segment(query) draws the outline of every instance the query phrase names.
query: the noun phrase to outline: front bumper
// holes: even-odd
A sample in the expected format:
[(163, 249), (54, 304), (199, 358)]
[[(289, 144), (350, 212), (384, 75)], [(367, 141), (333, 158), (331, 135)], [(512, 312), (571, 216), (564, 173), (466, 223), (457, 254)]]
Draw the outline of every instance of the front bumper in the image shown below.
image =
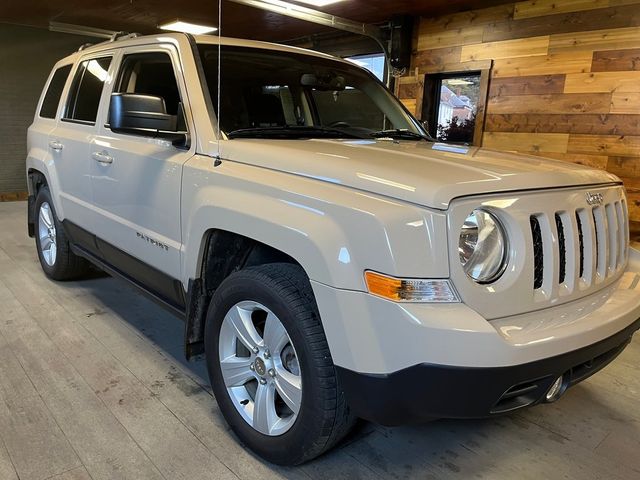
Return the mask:
[(540, 401), (553, 381), (560, 375), (566, 374), (566, 384), (574, 384), (589, 376), (617, 356), (640, 326), (640, 252), (631, 249), (630, 261), (625, 272), (616, 282), (593, 294), (575, 301), (533, 312), (488, 321), (464, 304), (399, 304), (361, 292), (340, 290), (312, 281), (314, 291), (332, 356), (348, 399), (357, 415), (385, 424), (393, 424), (433, 417), (481, 417), (522, 407)]
[(384, 425), (397, 425), (436, 418), (478, 418), (504, 413), (541, 402), (552, 384), (559, 376), (564, 375), (563, 389), (570, 387), (594, 374), (618, 356), (629, 343), (634, 332), (640, 328), (640, 320), (636, 320), (633, 324), (609, 338), (590, 346), (561, 355), (529, 363), (507, 367), (484, 368), (458, 367), (425, 364), (417, 365), (386, 375), (362, 374), (338, 367), (338, 378), (350, 407), (357, 416)]

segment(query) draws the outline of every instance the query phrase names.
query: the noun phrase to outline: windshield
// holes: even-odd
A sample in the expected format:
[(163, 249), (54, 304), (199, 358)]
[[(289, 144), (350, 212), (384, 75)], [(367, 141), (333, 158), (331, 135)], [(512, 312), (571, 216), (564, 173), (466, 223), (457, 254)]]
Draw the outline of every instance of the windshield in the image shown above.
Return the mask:
[[(402, 107), (395, 97), (374, 77), (366, 71), (354, 65), (314, 56), (280, 51), (241, 47), (223, 46), (221, 64), (221, 129), (230, 138), (368, 138), (385, 136), (404, 139), (422, 139), (425, 134), (417, 123)], [(199, 49), (211, 98), (217, 111), (218, 67), (218, 45), (200, 44)]]

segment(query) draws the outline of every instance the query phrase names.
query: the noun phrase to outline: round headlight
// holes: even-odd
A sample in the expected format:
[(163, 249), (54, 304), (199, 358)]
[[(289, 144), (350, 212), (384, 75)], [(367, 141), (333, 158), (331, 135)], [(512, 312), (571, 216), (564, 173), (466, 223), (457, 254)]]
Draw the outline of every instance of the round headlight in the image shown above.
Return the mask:
[(488, 211), (476, 209), (465, 220), (460, 234), (458, 250), (461, 263), (466, 274), (475, 281), (479, 283), (490, 283), (498, 279), (505, 270), (507, 262), (507, 239), (503, 228), (498, 219)]

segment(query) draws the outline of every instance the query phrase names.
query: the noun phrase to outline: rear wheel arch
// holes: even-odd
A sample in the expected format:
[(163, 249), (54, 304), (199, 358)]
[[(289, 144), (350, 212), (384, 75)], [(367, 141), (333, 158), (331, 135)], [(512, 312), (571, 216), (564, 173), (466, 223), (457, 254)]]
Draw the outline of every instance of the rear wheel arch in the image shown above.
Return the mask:
[(48, 186), (49, 183), (44, 173), (31, 167), (28, 171), (28, 181), (29, 193), (35, 196), (41, 187)]
[(33, 238), (35, 235), (35, 220), (36, 216), (35, 207), (35, 201), (39, 191), (43, 187), (48, 185), (48, 181), (44, 173), (34, 168), (30, 168), (27, 173), (28, 187), (29, 196), (28, 199), (28, 212), (27, 217), (28, 235)]

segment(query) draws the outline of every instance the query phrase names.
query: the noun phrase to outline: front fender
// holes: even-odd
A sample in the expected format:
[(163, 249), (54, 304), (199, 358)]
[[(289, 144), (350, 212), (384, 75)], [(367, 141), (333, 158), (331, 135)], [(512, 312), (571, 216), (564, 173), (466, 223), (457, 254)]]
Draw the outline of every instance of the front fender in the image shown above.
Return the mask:
[(215, 168), (210, 157), (196, 156), (185, 165), (182, 203), (183, 235), (183, 281), (186, 286), (189, 279), (199, 277), (203, 248), (203, 240), (210, 229), (221, 229), (249, 237), (282, 251), (298, 261), (311, 280), (338, 288), (365, 291), (363, 272), (370, 269), (397, 276), (442, 278), (449, 276), (446, 251), (446, 218), (443, 212), (434, 211), (338, 185), (225, 160)]

